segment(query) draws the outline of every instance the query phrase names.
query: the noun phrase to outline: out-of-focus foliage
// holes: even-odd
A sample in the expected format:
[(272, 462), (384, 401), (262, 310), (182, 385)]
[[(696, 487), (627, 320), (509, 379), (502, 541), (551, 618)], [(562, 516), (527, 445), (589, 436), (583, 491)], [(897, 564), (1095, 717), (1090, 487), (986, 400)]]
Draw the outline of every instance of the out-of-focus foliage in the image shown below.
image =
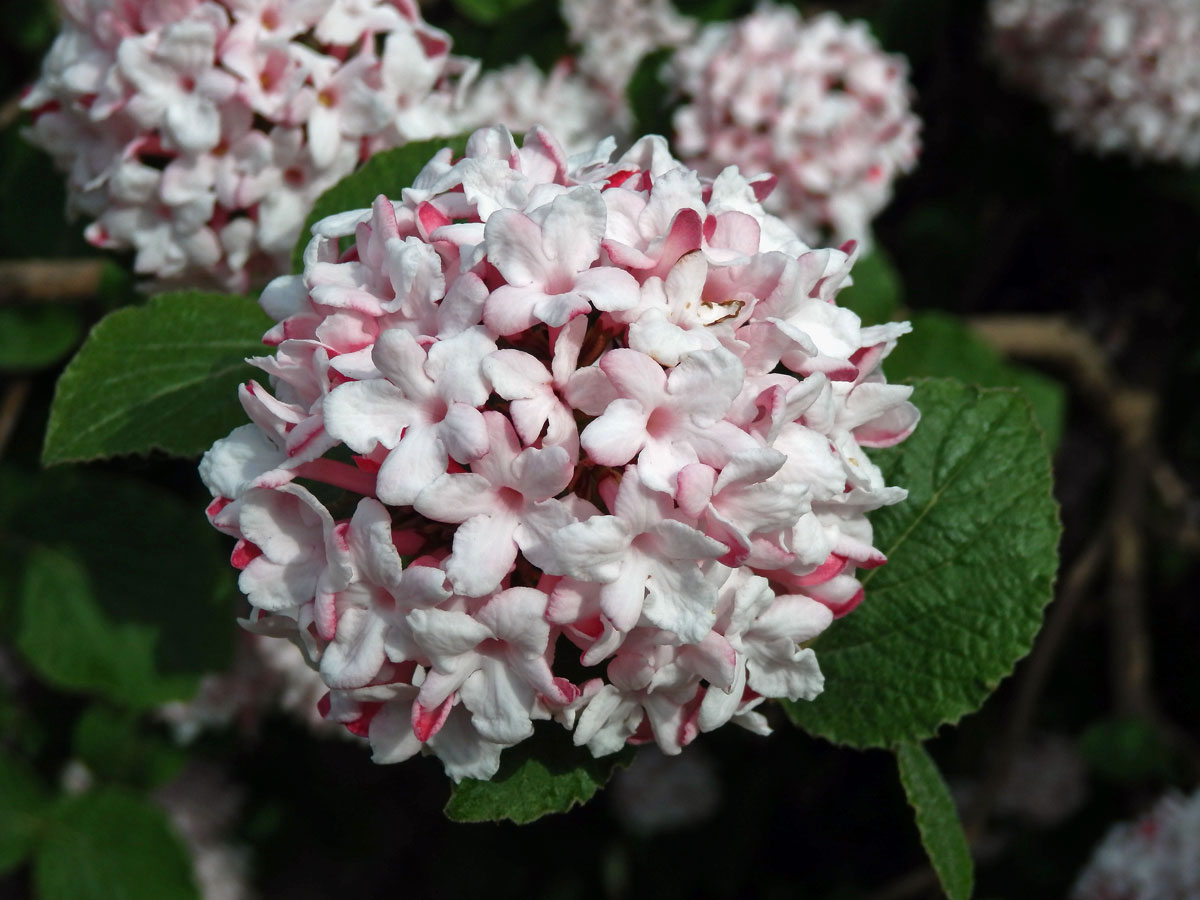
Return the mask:
[(139, 480), (76, 472), (32, 476), (12, 468), (0, 469), (0, 534), (6, 551), (1, 559), (6, 585), (3, 636), (19, 651), (24, 662), (46, 682), (61, 690), (103, 696), (125, 707), (144, 709), (192, 694), (202, 673), (223, 668), (230, 660), (230, 577), (224, 569), (219, 540), (186, 502), (170, 493)]

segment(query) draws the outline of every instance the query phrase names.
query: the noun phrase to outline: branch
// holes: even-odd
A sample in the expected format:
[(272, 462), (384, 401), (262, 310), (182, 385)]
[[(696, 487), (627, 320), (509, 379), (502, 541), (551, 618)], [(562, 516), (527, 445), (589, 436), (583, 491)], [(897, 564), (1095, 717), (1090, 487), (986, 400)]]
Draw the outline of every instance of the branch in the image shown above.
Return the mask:
[(31, 381), (27, 378), (20, 378), (10, 383), (0, 403), (0, 457), (2, 457), (22, 412), (31, 387)]
[(7, 129), (16, 122), (21, 113), (21, 109), (20, 104), (22, 99), (20, 94), (16, 94), (5, 101), (0, 106), (0, 130)]
[(0, 262), (0, 305), (27, 303), (71, 303), (92, 299), (98, 294), (106, 261), (99, 258), (86, 259), (56, 259), (5, 261)]

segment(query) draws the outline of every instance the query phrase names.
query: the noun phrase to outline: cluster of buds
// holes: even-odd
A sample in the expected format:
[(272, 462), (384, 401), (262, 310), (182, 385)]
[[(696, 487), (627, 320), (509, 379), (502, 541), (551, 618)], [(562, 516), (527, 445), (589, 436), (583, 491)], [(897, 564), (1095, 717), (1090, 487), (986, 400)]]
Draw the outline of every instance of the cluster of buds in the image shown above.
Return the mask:
[(376, 150), (447, 133), (458, 81), (472, 66), (450, 55), (450, 37), (422, 21), (414, 0), (127, 0), (63, 0), (64, 27), (22, 105), (34, 114), (29, 136), (68, 173), (69, 207), (92, 219), (85, 237), (99, 247), (134, 251), (137, 272), (179, 282), (213, 280), (234, 291), (286, 270), (287, 259), (315, 199)]
[(888, 486), (862, 449), (899, 443), (917, 423), (909, 387), (887, 384), (879, 367), (908, 323), (868, 327), (834, 300), (849, 274), (854, 248), (812, 250), (760, 205), (775, 179), (748, 180), (732, 167), (709, 181), (671, 157), (661, 137), (643, 138), (614, 163), (612, 140), (568, 159), (552, 135), (535, 126), (519, 148), (504, 127), (473, 133), (462, 160), (440, 151), (399, 198), (327, 218), (315, 226), (302, 274), (272, 281), (260, 301), (277, 324), (264, 338), (276, 354), (254, 360), (271, 384), (244, 384), (239, 397), (251, 421), (214, 445), (201, 463), (214, 526), (237, 539), (233, 556), (255, 629), (297, 641), (330, 688), (325, 714), (370, 741), (377, 762), (401, 761), (428, 747), (454, 779), (494, 775), (501, 751), (532, 735), (534, 720), (555, 720), (598, 756), (649, 740), (671, 755), (699, 735), (731, 720), (761, 734), (770, 729), (757, 707), (767, 698), (812, 699), (824, 683), (809, 641), (863, 598), (855, 569), (881, 565), (866, 513), (905, 498), (905, 490)]
[(674, 54), (671, 76), (687, 99), (675, 114), (676, 147), (682, 158), (704, 174), (715, 175), (731, 164), (748, 173), (771, 172), (779, 178), (779, 189), (765, 204), (768, 210), (782, 217), (807, 240), (815, 243), (831, 233), (838, 239), (870, 240), (870, 221), (889, 202), (895, 177), (914, 168), (919, 150), (919, 121), (911, 108), (912, 94), (903, 57), (885, 54), (861, 21), (847, 23), (834, 13), (824, 13), (804, 22), (794, 8), (764, 5), (740, 21), (707, 25), (693, 43)]
[(1102, 153), (1117, 152), (1156, 161), (1200, 162), (1200, 8), (1191, 0), (1094, 0), (1085, 4), (1069, 0), (992, 0), (990, 8), (994, 47), (1002, 69), (1012, 81), (1040, 97), (1051, 107), (1056, 128), (1072, 135), (1080, 145)]
[(1096, 849), (1090, 861), (1078, 878), (1070, 895), (1073, 900), (1171, 900), (1200, 896), (1200, 791), (1187, 798), (1173, 791), (1160, 799), (1151, 810), (1135, 821), (1116, 825)]

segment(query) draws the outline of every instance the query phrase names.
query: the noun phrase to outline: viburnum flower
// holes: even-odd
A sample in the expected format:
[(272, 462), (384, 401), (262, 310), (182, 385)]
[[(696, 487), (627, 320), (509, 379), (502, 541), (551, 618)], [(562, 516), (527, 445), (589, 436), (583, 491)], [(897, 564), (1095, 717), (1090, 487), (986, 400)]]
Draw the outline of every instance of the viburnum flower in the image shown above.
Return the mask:
[(208, 900), (251, 900), (256, 896), (251, 884), (251, 847), (235, 842), (234, 831), (244, 800), (243, 791), (230, 781), (225, 772), (204, 763), (193, 763), (172, 780), (153, 792), (152, 799), (166, 814), (191, 859), (193, 875), (199, 896)]
[(805, 22), (794, 8), (764, 4), (741, 20), (706, 25), (693, 42), (676, 51), (668, 71), (686, 100), (675, 114), (676, 146), (683, 159), (706, 175), (715, 175), (731, 164), (750, 176), (770, 172), (779, 178), (777, 191), (763, 202), (767, 210), (783, 217), (806, 241), (818, 241), (830, 232), (840, 240), (869, 241), (871, 220), (890, 200), (894, 178), (915, 167), (920, 123), (911, 108), (912, 94), (903, 57), (885, 54), (861, 21), (847, 23), (833, 13), (822, 13)]
[(476, 64), (450, 55), (450, 36), (422, 21), (414, 0), (134, 0), (113, 5), (105, 0), (62, 0), (64, 27), (21, 105), (34, 115), (27, 137), (51, 154), (68, 176), (68, 208), (93, 220), (84, 232), (89, 242), (104, 248), (133, 251), (135, 271), (163, 280), (197, 283), (214, 280), (229, 289), (241, 290), (286, 270), (288, 257), (314, 200), (375, 151), (417, 139), (454, 133), (456, 92)]
[(1080, 145), (1101, 153), (1120, 152), (1142, 160), (1200, 162), (1200, 59), (1195, 51), (1200, 40), (1200, 8), (1190, 0), (1097, 0), (1085, 4), (1067, 0), (992, 0), (989, 7), (994, 51), (1004, 72), (1011, 80), (1040, 97), (1050, 106), (1056, 128), (1072, 135)]
[(646, 55), (661, 48), (678, 47), (692, 39), (697, 26), (695, 21), (680, 14), (668, 0), (560, 0), (560, 12), (568, 28), (568, 39), (579, 48), (575, 61), (581, 73), (588, 77), (606, 99), (609, 115), (619, 127), (626, 128), (632, 123), (627, 97), (627, 88), (638, 66)]
[(1200, 896), (1200, 804), (1200, 791), (1187, 798), (1176, 791), (1164, 796), (1147, 812), (1135, 821), (1115, 825), (1095, 850), (1090, 860), (1078, 877), (1070, 895), (1073, 900), (1170, 900)]
[(256, 631), (288, 637), (301, 646), (331, 691), (321, 705), (328, 718), (369, 739), (376, 761), (395, 763), (425, 749), (439, 756), (452, 778), (490, 778), (504, 749), (527, 738), (538, 720), (554, 720), (598, 756), (651, 740), (669, 755), (730, 720), (761, 734), (770, 730), (759, 708), (768, 698), (812, 699), (824, 686), (811, 641), (863, 599), (856, 569), (884, 564), (865, 513), (905, 498), (903, 488), (889, 487), (863, 450), (901, 442), (918, 422), (907, 387), (887, 384), (879, 367), (908, 323), (868, 327), (834, 303), (856, 249), (811, 249), (757, 201), (770, 181), (749, 181), (734, 168), (706, 180), (670, 156), (663, 138), (645, 137), (614, 162), (611, 139), (569, 159), (550, 132), (534, 126), (520, 148), (503, 126), (475, 131), (461, 160), (442, 150), (399, 196), (316, 224), (302, 274), (275, 279), (261, 301), (278, 323), (264, 338), (276, 354), (251, 361), (268, 375), (272, 392), (253, 381), (239, 393), (251, 421), (214, 445), (201, 462), (213, 525), (237, 540), (232, 556)]
[[(568, 60), (561, 60), (547, 73), (543, 73), (527, 56), (516, 63), (482, 73), (462, 91), (459, 105), (453, 116), (454, 133), (466, 133), (497, 123), (503, 124), (514, 132), (525, 132), (538, 123), (551, 130), (569, 154), (589, 150), (601, 139), (614, 131), (613, 99), (606, 93), (598, 80), (583, 73)], [(623, 120), (617, 124), (624, 129), (629, 123)], [(621, 110), (626, 107), (622, 97)]]

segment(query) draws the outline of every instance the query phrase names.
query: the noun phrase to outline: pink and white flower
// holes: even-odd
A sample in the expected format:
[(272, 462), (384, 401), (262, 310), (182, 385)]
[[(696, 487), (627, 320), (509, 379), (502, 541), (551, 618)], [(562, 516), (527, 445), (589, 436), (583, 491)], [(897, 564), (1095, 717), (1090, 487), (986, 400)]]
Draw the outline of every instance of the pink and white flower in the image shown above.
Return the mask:
[(34, 117), (26, 136), (51, 154), (68, 176), (69, 207), (92, 218), (85, 237), (99, 247), (135, 251), (135, 270), (141, 274), (178, 283), (217, 283), (236, 291), (286, 270), (289, 253), (316, 198), (375, 151), (416, 139), (455, 133), (458, 83), (474, 70), (471, 62), (451, 56), (449, 36), (421, 20), (416, 4), (405, 0), (200, 0), (183, 3), (132, 0), (114, 11), (109, 4), (63, 2), (64, 28), (22, 104)]
[(1160, 898), (1191, 897), (1200, 894), (1200, 859), (1195, 850), (1200, 843), (1200, 791), (1186, 797), (1173, 790), (1161, 798), (1137, 820), (1115, 824), (1094, 851), (1090, 860), (1078, 876), (1070, 894), (1071, 900), (1156, 900)]
[(989, 6), (994, 53), (1003, 71), (1013, 82), (1040, 97), (1051, 109), (1056, 129), (1070, 134), (1078, 144), (1101, 154), (1123, 153), (1139, 159), (1195, 165), (1200, 159), (1200, 61), (1195, 50), (1200, 39), (1200, 8), (1187, 0), (1097, 0), (1086, 4), (1066, 0), (992, 0)]
[(765, 204), (810, 242), (832, 233), (839, 240), (870, 241), (870, 221), (890, 200), (892, 183), (899, 174), (912, 170), (917, 159), (919, 122), (912, 111), (905, 59), (884, 54), (862, 21), (847, 23), (833, 13), (822, 13), (805, 22), (794, 8), (764, 3), (742, 20), (705, 26), (694, 41), (676, 52), (670, 67), (671, 76), (687, 99), (675, 116), (677, 146), (683, 158), (703, 173), (714, 176), (731, 164), (750, 176), (770, 172), (779, 178), (778, 190)]
[[(855, 570), (882, 564), (865, 513), (906, 496), (886, 483), (861, 448), (897, 443), (917, 425), (907, 386), (887, 385), (879, 366), (908, 325), (867, 328), (834, 301), (852, 266), (852, 250), (811, 250), (759, 203), (770, 181), (749, 182), (732, 168), (710, 183), (669, 156), (662, 138), (645, 138), (614, 162), (607, 145), (569, 159), (550, 133), (534, 127), (521, 147), (501, 126), (472, 134), (463, 160), (436, 155), (410, 190), (317, 223), (303, 274), (275, 280), (261, 302), (278, 323), (265, 338), (277, 353), (256, 361), (272, 390), (252, 382), (240, 394), (251, 422), (215, 444), (201, 464), (213, 525), (236, 539), (234, 558), (258, 628), (301, 644), (331, 692), (321, 705), (329, 719), (368, 739), (381, 763), (433, 752), (454, 779), (492, 777), (503, 750), (529, 737), (536, 721), (555, 722), (598, 755), (652, 740), (667, 754), (730, 720), (759, 734), (770, 731), (758, 707), (770, 698), (812, 699), (824, 684), (810, 641), (864, 598)], [(347, 494), (327, 507), (317, 500), (314, 482)]]

